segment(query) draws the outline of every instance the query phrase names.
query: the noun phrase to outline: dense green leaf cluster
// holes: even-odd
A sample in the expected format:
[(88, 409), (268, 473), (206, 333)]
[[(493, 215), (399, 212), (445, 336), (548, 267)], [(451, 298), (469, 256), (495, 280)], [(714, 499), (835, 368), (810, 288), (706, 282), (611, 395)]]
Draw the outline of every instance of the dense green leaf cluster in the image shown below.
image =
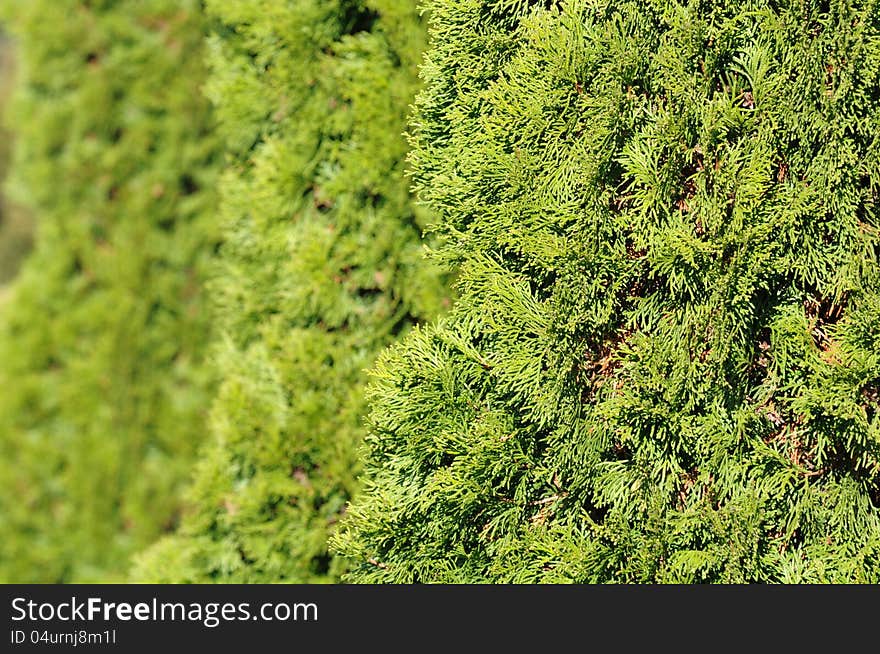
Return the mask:
[(201, 287), (205, 266), (217, 243), (213, 206), (218, 148), (212, 133), (208, 104), (199, 91), (205, 77), (202, 52), (205, 29), (198, 0), (3, 0), (0, 11), (19, 43), (22, 63), (9, 124), (16, 132), (16, 151), (8, 190), (39, 219), (36, 245), (0, 309), (0, 578), (9, 582), (105, 581), (122, 577), (131, 554), (172, 526), (178, 507), (177, 496), (203, 432), (204, 409), (212, 392), (203, 359), (209, 328)]
[(351, 510), (336, 545), (356, 560), (350, 578), (357, 581), (880, 582), (880, 286), (878, 280), (878, 193), (880, 189), (880, 4), (875, 0), (675, 0), (527, 2), (523, 0), (430, 0), (433, 40), (424, 70), (427, 86), (417, 102), (412, 160), (419, 193), (440, 215), (441, 257), (461, 267), (461, 298), (449, 317), (416, 332), (382, 356), (374, 374), (366, 490)]
[(230, 162), (220, 185), (226, 241), (221, 253), (221, 272), (212, 285), (222, 337), (216, 355), (223, 384), (213, 406), (210, 443), (200, 461), (188, 499), (190, 509), (176, 535), (163, 540), (140, 557), (134, 575), (138, 580), (168, 582), (317, 582), (337, 580), (342, 566), (328, 554), (327, 539), (356, 486), (357, 449), (363, 438), (365, 368), (372, 365), (379, 350), (417, 320), (437, 316), (448, 296), (437, 268), (424, 260), (420, 242), (424, 216), (413, 205), (403, 173), (407, 146), (403, 133), (407, 108), (415, 94), (425, 30), (412, 3), (389, 0), (210, 0), (207, 5), (219, 24), (210, 41), (211, 75), (207, 90), (215, 105)]

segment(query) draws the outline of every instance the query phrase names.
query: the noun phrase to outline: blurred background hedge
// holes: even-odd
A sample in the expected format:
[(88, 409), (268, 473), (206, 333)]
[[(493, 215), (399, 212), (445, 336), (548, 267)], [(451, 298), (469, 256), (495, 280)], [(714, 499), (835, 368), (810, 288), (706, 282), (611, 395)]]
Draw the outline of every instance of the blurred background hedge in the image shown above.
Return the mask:
[(12, 40), (0, 27), (0, 304), (4, 296), (4, 286), (16, 273), (21, 261), (30, 249), (32, 238), (32, 222), (26, 212), (11, 202), (6, 200), (3, 191), (3, 182), (8, 174), (12, 153), (13, 133), (5, 127), (2, 119), (13, 89), (15, 69), (15, 48)]
[(218, 242), (214, 191), (219, 159), (208, 102), (202, 96), (204, 24), (200, 1), (192, 0), (5, 0), (0, 7), (0, 18), (16, 39), (19, 63), (13, 100), (6, 123), (16, 138), (7, 189), (12, 200), (37, 218), (35, 248), (7, 293), (0, 317), (0, 582), (106, 581), (120, 579), (132, 554), (176, 524), (180, 484), (187, 478), (201, 436), (212, 385), (204, 360), (211, 325), (202, 292), (206, 269)]

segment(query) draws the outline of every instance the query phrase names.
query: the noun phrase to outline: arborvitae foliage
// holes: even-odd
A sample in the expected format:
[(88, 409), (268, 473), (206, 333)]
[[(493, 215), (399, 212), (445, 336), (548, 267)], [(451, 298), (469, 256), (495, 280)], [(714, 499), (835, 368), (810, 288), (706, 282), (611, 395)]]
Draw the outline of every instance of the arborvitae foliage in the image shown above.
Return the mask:
[(39, 218), (35, 249), (25, 264), (0, 315), (0, 555), (0, 580), (29, 582), (111, 580), (125, 571), (130, 554), (170, 527), (178, 507), (176, 498), (203, 430), (204, 408), (211, 398), (202, 361), (209, 326), (200, 289), (203, 269), (216, 244), (213, 196), (217, 149), (210, 131), (208, 104), (201, 96), (204, 25), (198, 0), (4, 0), (1, 11), (16, 35), (22, 62), (11, 123), (17, 135), (10, 190)]
[(425, 262), (420, 241), (424, 219), (412, 204), (405, 176), (405, 117), (415, 94), (425, 30), (413, 5), (397, 0), (278, 0), (256, 3), (246, 0), (217, 0), (207, 3), (222, 25), (211, 41), (212, 74), (208, 89), (215, 104), (231, 160), (222, 184), (222, 205), (228, 232), (222, 255), (223, 274), (214, 285), (223, 337), (218, 357), (223, 384), (213, 409), (213, 441), (199, 465), (189, 498), (192, 508), (177, 535), (156, 545), (140, 561), (134, 577), (149, 581), (196, 582), (316, 582), (337, 580), (341, 567), (328, 554), (327, 539), (356, 485), (357, 448), (363, 437), (365, 369), (372, 365), (379, 350), (416, 320), (437, 316), (447, 295), (435, 265)]
[(414, 334), (383, 357), (374, 374), (367, 487), (337, 545), (360, 561), (350, 577), (357, 581), (664, 582), (880, 582), (880, 411), (880, 286), (878, 282), (878, 192), (880, 188), (880, 3), (870, 0), (662, 0), (567, 2), (432, 0), (433, 44), (424, 71), (428, 86), (418, 101), (413, 160), (420, 194), (441, 214), (442, 256), (462, 266), (461, 297), (449, 319)]

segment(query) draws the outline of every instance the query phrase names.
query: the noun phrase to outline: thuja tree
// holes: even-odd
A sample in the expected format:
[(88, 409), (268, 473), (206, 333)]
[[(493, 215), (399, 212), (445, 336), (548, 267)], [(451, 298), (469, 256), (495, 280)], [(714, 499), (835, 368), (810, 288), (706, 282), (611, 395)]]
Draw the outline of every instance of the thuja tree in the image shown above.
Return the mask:
[(205, 78), (202, 65), (203, 21), (197, 0), (82, 1), (78, 0), (17, 0), (2, 3), (2, 14), (16, 35), (21, 59), (17, 92), (9, 122), (17, 136), (10, 191), (39, 218), (36, 244), (0, 313), (0, 547), (0, 580), (26, 582), (103, 581), (121, 578), (130, 555), (173, 525), (180, 482), (185, 482), (211, 393), (202, 362), (208, 327), (199, 284), (216, 241), (212, 194), (216, 154), (207, 105), (198, 92)]
[(414, 96), (425, 32), (414, 5), (393, 0), (314, 0), (254, 2), (218, 0), (208, 3), (220, 26), (210, 43), (212, 73), (207, 92), (214, 101), (229, 154), (229, 166), (222, 183), (222, 206), (227, 232), (221, 257), (223, 272), (213, 285), (222, 337), (217, 359), (223, 383), (212, 412), (212, 441), (198, 467), (189, 497), (190, 510), (176, 536), (159, 543), (139, 559), (134, 575), (139, 580), (181, 582), (316, 582), (337, 580), (342, 566), (328, 554), (327, 539), (356, 486), (357, 448), (363, 437), (365, 369), (372, 365), (378, 351), (417, 320), (437, 315), (447, 294), (435, 264), (425, 262), (420, 241), (424, 215), (413, 205), (404, 174), (407, 143), (402, 135), (408, 108)]
[(462, 297), (448, 318), (418, 332), (383, 356), (374, 373), (366, 488), (336, 542), (355, 562), (350, 578), (357, 581), (628, 582), (877, 582), (880, 578), (880, 412), (880, 298), (878, 280), (878, 195), (880, 180), (880, 3), (864, 0), (553, 2), (432, 0), (433, 45), (423, 70), (428, 83), (417, 104), (413, 161), (420, 194), (440, 213), (441, 257), (460, 266)]

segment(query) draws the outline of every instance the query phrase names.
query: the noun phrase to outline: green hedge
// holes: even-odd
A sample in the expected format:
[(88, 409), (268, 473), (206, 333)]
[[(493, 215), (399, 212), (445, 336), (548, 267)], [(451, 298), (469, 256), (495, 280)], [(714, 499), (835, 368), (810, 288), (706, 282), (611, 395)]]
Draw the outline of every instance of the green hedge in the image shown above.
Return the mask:
[(448, 318), (416, 332), (381, 358), (372, 388), (366, 491), (352, 508), (336, 546), (354, 559), (353, 581), (630, 582), (880, 582), (880, 296), (878, 292), (878, 197), (880, 174), (880, 3), (868, 0), (660, 0), (576, 2), (432, 0), (433, 40), (415, 120), (415, 178), (420, 194), (440, 215), (445, 259), (461, 265), (461, 298)]
[(161, 541), (140, 558), (133, 577), (156, 582), (316, 582), (337, 580), (343, 567), (328, 554), (327, 539), (356, 486), (357, 450), (363, 434), (365, 368), (371, 366), (378, 351), (419, 319), (434, 317), (449, 300), (437, 267), (424, 260), (419, 236), (426, 219), (410, 198), (404, 172), (407, 144), (402, 135), (408, 106), (414, 96), (425, 33), (414, 5), (393, 0), (317, 0), (283, 1), (214, 0), (207, 3), (220, 25), (210, 42), (212, 76), (207, 90), (215, 104), (230, 160), (221, 187), (226, 240), (221, 256), (222, 273), (213, 284), (222, 336), (216, 352), (223, 384), (214, 404), (211, 424), (212, 440), (200, 461), (189, 497), (190, 510), (176, 536)]
[(0, 12), (17, 38), (22, 63), (9, 124), (17, 136), (9, 191), (39, 219), (35, 247), (0, 310), (0, 541), (0, 580), (23, 582), (106, 581), (123, 578), (131, 554), (173, 526), (179, 507), (177, 497), (203, 432), (204, 411), (212, 391), (203, 361), (210, 323), (200, 290), (206, 264), (218, 241), (213, 190), (219, 162), (207, 104), (201, 95), (204, 24), (198, 0), (5, 0)]
[(9, 102), (13, 84), (15, 64), (14, 46), (0, 25), (0, 304), (6, 294), (2, 286), (16, 274), (21, 261), (30, 249), (32, 238), (32, 222), (25, 211), (4, 199), (3, 183), (8, 174), (13, 134), (5, 128), (2, 119)]

